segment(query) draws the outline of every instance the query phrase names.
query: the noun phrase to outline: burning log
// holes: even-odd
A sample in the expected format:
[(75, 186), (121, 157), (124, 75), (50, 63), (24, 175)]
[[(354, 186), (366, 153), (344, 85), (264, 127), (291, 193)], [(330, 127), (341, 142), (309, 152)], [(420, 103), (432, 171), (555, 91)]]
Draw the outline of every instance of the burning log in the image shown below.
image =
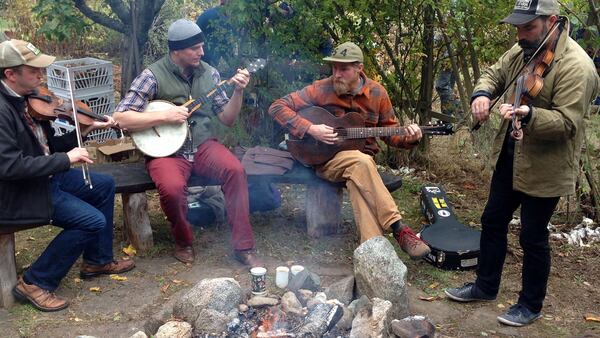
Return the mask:
[(329, 304), (318, 304), (308, 314), (303, 324), (298, 331), (295, 336), (302, 338), (320, 338), (328, 331), (333, 328), (343, 315), (343, 311), (342, 307), (336, 304)]

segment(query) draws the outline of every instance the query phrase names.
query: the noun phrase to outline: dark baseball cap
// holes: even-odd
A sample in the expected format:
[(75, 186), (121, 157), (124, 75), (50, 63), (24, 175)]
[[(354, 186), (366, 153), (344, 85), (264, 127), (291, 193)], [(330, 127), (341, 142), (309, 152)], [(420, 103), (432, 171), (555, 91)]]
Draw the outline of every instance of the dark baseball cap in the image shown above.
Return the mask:
[(517, 0), (512, 13), (500, 21), (502, 23), (506, 23), (514, 25), (523, 25), (535, 19), (540, 16), (559, 15), (559, 8), (557, 0)]

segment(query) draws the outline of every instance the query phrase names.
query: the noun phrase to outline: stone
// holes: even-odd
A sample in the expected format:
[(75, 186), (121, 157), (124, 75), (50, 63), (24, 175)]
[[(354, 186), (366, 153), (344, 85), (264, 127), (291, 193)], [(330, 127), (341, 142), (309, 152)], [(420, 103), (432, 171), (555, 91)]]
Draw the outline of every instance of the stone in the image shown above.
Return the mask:
[(194, 332), (198, 334), (207, 333), (221, 332), (226, 331), (228, 323), (232, 320), (228, 315), (212, 309), (203, 309), (199, 315), (194, 323)]
[(391, 323), (392, 332), (400, 338), (428, 337), (435, 337), (435, 326), (430, 322), (423, 316), (411, 316), (401, 319), (403, 320), (394, 319)]
[(288, 284), (288, 289), (294, 292), (300, 289), (305, 289), (313, 291), (318, 291), (320, 288), (320, 277), (316, 274), (309, 271), (305, 268), (305, 269), (299, 272), (295, 275), (291, 279)]
[(238, 282), (231, 278), (216, 278), (214, 279), (204, 279), (199, 282), (177, 300), (173, 308), (173, 315), (178, 318), (191, 322), (196, 322), (201, 312), (208, 309), (216, 311), (226, 316), (232, 309), (237, 309), (238, 304), (242, 302), (243, 296), (243, 292)]
[(314, 297), (309, 300), (308, 300), (306, 305), (309, 310), (311, 310), (317, 305), (326, 303), (327, 299), (327, 297), (325, 293), (323, 292), (317, 292), (314, 296)]
[(407, 269), (403, 262), (399, 259), (392, 245), (388, 240), (381, 236), (376, 236), (366, 241), (356, 248), (353, 255), (354, 271), (358, 293), (366, 296), (370, 299), (377, 298), (388, 300), (392, 303), (392, 318), (403, 318), (409, 316), (409, 302), (406, 281)]
[(363, 306), (352, 321), (352, 329), (350, 333), (350, 338), (386, 338), (391, 337), (390, 332), (390, 324), (392, 320), (391, 313), (392, 303), (388, 301), (377, 298), (374, 298), (371, 306)]
[(268, 297), (260, 296), (253, 296), (247, 303), (248, 306), (256, 307), (271, 306), (277, 305), (279, 303), (278, 299)]
[(303, 306), (306, 306), (308, 301), (313, 297), (313, 291), (304, 289), (299, 289), (301, 290), (296, 291), (296, 295), (298, 299)]
[(128, 338), (148, 338), (148, 337), (145, 332), (139, 331), (137, 332)]
[(192, 327), (189, 323), (182, 321), (169, 321), (160, 327), (158, 331), (154, 336), (154, 338), (192, 338)]
[(326, 287), (324, 291), (328, 299), (336, 299), (348, 306), (353, 299), (354, 293), (354, 276), (348, 276)]
[(286, 313), (301, 316), (303, 315), (303, 310), (302, 305), (293, 292), (289, 291), (282, 296), (281, 301), (282, 310)]

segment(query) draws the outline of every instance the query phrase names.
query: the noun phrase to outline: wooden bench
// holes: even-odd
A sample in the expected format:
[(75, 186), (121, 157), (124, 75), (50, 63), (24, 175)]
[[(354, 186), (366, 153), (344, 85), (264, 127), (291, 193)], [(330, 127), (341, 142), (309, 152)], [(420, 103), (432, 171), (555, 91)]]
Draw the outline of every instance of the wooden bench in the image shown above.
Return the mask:
[[(112, 163), (91, 166), (92, 171), (109, 175), (115, 179), (116, 185), (116, 192), (122, 194), (124, 234), (127, 240), (140, 252), (146, 251), (153, 246), (152, 231), (147, 209), (146, 191), (156, 188), (147, 172), (143, 163), (130, 163), (124, 164)], [(335, 232), (341, 222), (342, 184), (334, 184), (318, 177), (312, 169), (296, 163), (292, 169), (282, 175), (248, 175), (249, 184), (261, 182), (291, 184), (307, 184), (306, 201), (306, 214), (307, 234), (312, 237), (318, 237)], [(398, 177), (384, 173), (380, 173), (388, 190), (393, 191), (399, 188), (402, 183)], [(219, 185), (218, 183), (202, 177), (192, 176), (188, 182), (189, 186)]]

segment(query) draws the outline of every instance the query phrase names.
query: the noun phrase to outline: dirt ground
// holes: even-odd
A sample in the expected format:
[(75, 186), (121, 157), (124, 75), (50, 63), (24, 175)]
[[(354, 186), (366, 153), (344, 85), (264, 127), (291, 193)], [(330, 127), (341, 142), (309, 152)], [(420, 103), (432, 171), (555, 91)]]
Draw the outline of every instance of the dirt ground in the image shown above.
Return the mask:
[[(166, 222), (159, 209), (155, 193), (149, 193), (151, 219), (154, 231), (155, 248), (145, 257), (135, 257), (137, 268), (126, 275), (127, 280), (119, 281), (104, 277), (83, 281), (78, 279), (78, 264), (73, 267), (56, 293), (71, 300), (71, 307), (56, 313), (41, 313), (29, 305), (18, 304), (9, 310), (0, 309), (1, 337), (75, 337), (82, 334), (99, 337), (128, 337), (140, 329), (151, 315), (172, 304), (177, 296), (203, 278), (234, 277), (245, 290), (249, 290), (249, 278), (247, 270), (231, 258), (228, 241), (230, 233), (227, 227), (197, 229), (195, 246), (197, 254), (196, 264), (187, 265), (177, 262), (171, 255), (173, 244)], [(518, 244), (518, 228), (511, 228), (509, 247), (500, 294), (494, 303), (458, 304), (445, 299), (443, 288), (460, 285), (473, 279), (474, 271), (458, 272), (440, 270), (422, 261), (412, 261), (400, 251), (399, 255), (408, 267), (411, 313), (426, 315), (436, 325), (438, 333), (452, 337), (600, 337), (600, 323), (584, 320), (587, 314), (600, 316), (600, 243), (581, 248), (552, 241), (552, 271), (542, 319), (525, 328), (512, 328), (498, 324), (496, 317), (517, 300), (520, 283), (520, 270), (522, 254)], [(320, 275), (325, 286), (352, 273), (352, 253), (357, 244), (351, 209), (346, 195), (344, 202), (344, 222), (339, 234), (314, 240), (307, 237), (304, 228), (303, 192), (299, 186), (280, 186), (284, 200), (281, 209), (251, 216), (258, 248), (265, 258), (268, 271), (273, 272), (277, 266), (293, 262), (304, 265)], [(429, 182), (442, 183), (462, 223), (478, 227), (479, 217), (487, 195), (487, 183), (478, 163), (471, 167), (460, 165), (451, 170), (439, 170), (445, 164), (421, 167), (416, 165), (417, 170), (404, 180), (404, 186), (394, 195), (407, 222), (419, 231), (424, 221), (418, 206), (418, 192), (422, 184)], [(58, 230), (50, 226), (17, 233), (17, 265), (20, 273), (35, 259)], [(118, 257), (123, 256), (120, 228), (121, 216), (116, 214), (115, 252)], [(271, 291), (278, 292), (274, 284), (274, 273), (269, 273), (268, 286)]]

